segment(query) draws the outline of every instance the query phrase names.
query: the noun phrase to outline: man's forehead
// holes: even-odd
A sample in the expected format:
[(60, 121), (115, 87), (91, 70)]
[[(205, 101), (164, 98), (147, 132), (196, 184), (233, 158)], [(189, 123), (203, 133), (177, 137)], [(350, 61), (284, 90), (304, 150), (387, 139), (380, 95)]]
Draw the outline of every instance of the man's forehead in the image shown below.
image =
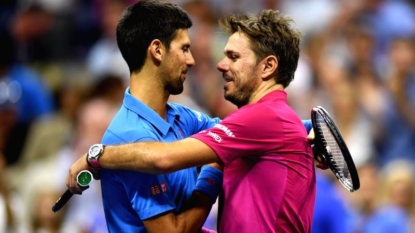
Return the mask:
[(228, 42), (224, 49), (225, 53), (230, 51), (234, 52), (245, 53), (250, 51), (251, 50), (250, 47), (249, 38), (245, 35), (242, 33), (236, 32), (233, 34), (229, 36)]
[(181, 43), (190, 44), (190, 39), (188, 33), (188, 29), (178, 29), (175, 37), (174, 37), (173, 41), (177, 41)]

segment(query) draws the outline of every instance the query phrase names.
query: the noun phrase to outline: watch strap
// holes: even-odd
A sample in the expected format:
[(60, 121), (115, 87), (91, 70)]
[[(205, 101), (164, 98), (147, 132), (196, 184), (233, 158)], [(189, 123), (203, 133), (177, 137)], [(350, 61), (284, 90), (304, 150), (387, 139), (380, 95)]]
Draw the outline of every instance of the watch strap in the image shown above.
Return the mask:
[(100, 160), (91, 160), (89, 161), (88, 159), (88, 165), (94, 168), (98, 168), (97, 169), (101, 168), (99, 161)]

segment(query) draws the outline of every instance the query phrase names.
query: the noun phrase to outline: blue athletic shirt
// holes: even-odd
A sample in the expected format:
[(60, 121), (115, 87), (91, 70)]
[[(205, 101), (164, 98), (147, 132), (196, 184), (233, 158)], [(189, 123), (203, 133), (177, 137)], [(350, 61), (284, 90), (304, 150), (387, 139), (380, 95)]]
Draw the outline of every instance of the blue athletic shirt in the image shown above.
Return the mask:
[[(109, 232), (147, 232), (141, 221), (170, 211), (178, 212), (185, 200), (189, 199), (197, 180), (197, 169), (193, 167), (168, 174), (156, 175), (130, 171), (101, 169), (101, 186), (105, 216)], [(122, 106), (105, 133), (102, 140), (103, 144), (110, 145), (141, 141), (152, 141), (173, 142), (197, 133), (202, 130), (210, 128), (219, 122), (220, 118), (213, 118), (178, 104), (167, 103), (167, 122), (151, 109), (130, 94), (127, 87)]]

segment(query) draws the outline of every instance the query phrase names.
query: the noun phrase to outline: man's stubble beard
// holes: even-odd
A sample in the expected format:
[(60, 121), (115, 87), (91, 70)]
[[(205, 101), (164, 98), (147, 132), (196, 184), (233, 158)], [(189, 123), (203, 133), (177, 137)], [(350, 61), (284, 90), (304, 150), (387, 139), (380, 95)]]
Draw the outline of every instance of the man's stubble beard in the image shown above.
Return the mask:
[(166, 90), (172, 95), (177, 95), (182, 93), (184, 89), (184, 86), (182, 81), (181, 80), (181, 74), (180, 72), (179, 77), (174, 78), (167, 73), (169, 72), (165, 72), (165, 67), (161, 67), (160, 70), (161, 68), (160, 74), (161, 82), (165, 90)]
[(242, 85), (240, 79), (234, 79), (234, 91), (231, 95), (231, 93), (227, 94), (226, 92), (228, 91), (224, 90), (224, 98), (235, 105), (239, 108), (240, 108), (248, 104), (251, 98), (254, 91), (257, 87), (258, 85), (256, 84), (254, 79), (252, 79), (248, 82)]

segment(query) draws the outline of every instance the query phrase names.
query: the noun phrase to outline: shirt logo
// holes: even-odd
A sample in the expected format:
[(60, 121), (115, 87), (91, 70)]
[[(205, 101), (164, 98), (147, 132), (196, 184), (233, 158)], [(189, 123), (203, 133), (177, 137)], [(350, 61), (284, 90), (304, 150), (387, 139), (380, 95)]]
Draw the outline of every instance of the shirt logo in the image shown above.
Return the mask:
[(210, 131), (206, 134), (212, 137), (214, 139), (219, 143), (222, 141), (222, 138), (217, 134)]
[(216, 124), (214, 127), (218, 128), (225, 132), (229, 137), (235, 137), (232, 131), (230, 130), (225, 126), (220, 124)]
[(165, 182), (163, 182), (163, 183), (155, 185), (150, 187), (150, 192), (152, 196), (155, 196), (160, 194), (163, 193), (167, 192), (167, 186)]
[(200, 121), (202, 121), (201, 116), (202, 118), (202, 114), (200, 112), (194, 111), (193, 111), (197, 116), (198, 121), (202, 122)]

